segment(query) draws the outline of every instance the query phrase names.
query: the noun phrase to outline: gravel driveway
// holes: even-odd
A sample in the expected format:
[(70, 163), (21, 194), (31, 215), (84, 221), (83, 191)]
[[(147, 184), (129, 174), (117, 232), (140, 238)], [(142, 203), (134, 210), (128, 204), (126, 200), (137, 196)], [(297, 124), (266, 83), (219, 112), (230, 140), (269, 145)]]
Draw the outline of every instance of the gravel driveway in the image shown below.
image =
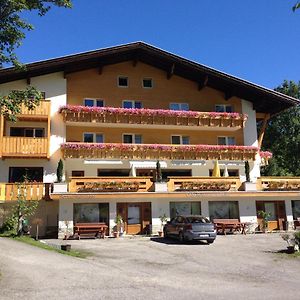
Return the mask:
[[(182, 244), (157, 238), (150, 239), (141, 237), (117, 239), (71, 241), (72, 247), (84, 249), (94, 252), (94, 256), (87, 259), (75, 258), (44, 250), (11, 240), (0, 238), (0, 299), (115, 299), (119, 297), (123, 299), (275, 299), (300, 299), (300, 258), (287, 258), (280, 254), (272, 253), (286, 247), (285, 243), (278, 234), (269, 234), (265, 235), (248, 235), (218, 236), (216, 242), (210, 246), (203, 243)], [(52, 243), (61, 243), (53, 239)]]

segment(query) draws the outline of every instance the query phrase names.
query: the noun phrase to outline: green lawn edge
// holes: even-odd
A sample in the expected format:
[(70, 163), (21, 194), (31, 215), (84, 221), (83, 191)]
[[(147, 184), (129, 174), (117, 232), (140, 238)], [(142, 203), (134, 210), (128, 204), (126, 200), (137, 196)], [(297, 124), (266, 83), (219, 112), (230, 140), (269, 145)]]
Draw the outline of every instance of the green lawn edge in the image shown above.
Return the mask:
[(27, 236), (23, 236), (17, 237), (19, 236), (13, 236), (5, 234), (0, 234), (0, 237), (9, 238), (13, 240), (25, 243), (29, 245), (37, 247), (45, 250), (52, 251), (65, 255), (66, 255), (79, 258), (87, 258), (88, 256), (92, 256), (92, 253), (90, 252), (80, 250), (76, 250), (72, 249), (69, 251), (60, 250), (60, 249), (53, 247), (45, 243), (43, 243), (32, 238)]

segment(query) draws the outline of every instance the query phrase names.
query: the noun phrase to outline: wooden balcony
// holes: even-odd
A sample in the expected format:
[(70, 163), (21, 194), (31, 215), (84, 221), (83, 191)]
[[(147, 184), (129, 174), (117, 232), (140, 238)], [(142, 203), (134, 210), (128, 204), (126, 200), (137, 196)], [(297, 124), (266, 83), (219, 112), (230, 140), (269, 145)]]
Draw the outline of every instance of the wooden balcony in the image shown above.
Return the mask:
[(48, 143), (49, 145), (48, 138), (41, 138), (21, 137), (17, 137), (4, 136), (2, 139), (2, 143), (0, 151), (0, 157), (7, 158), (16, 158), (20, 157), (33, 158), (49, 158)]
[(267, 191), (300, 191), (300, 177), (260, 177), (257, 182), (257, 186), (258, 190)]
[(237, 177), (168, 177), (169, 181), (168, 182), (168, 192), (187, 192), (208, 191), (237, 191), (241, 185), (240, 179)]
[(192, 111), (177, 111), (167, 110), (145, 109), (130, 109), (106, 107), (95, 107), (73, 106), (68, 105), (60, 109), (60, 112), (63, 116), (65, 122), (76, 122), (102, 124), (125, 124), (167, 126), (185, 126), (197, 128), (204, 127), (224, 128), (228, 129), (231, 128), (236, 129), (243, 128), (247, 119), (247, 115), (243, 114), (235, 113), (200, 112)]
[(152, 186), (151, 177), (70, 177), (69, 188), (69, 192), (74, 193), (88, 193), (117, 192), (148, 192)]
[(46, 200), (50, 200), (50, 188), (51, 184), (49, 183), (28, 183), (24, 184), (12, 183), (1, 183), (0, 186), (0, 200), (9, 201), (16, 201), (21, 196), (22, 199), (30, 201)]
[(29, 110), (23, 103), (21, 110), (21, 114), (19, 116), (18, 114), (18, 119), (23, 120), (32, 120), (47, 121), (50, 115), (50, 109), (51, 101), (47, 100), (42, 100), (33, 110)]
[(249, 161), (254, 160), (258, 150), (256, 147), (240, 146), (227, 146), (205, 145), (162, 145), (140, 144), (108, 144), (78, 143), (72, 143), (68, 142), (61, 146), (64, 158), (104, 159), (140, 159), (171, 160), (238, 160), (242, 161), (249, 160)]

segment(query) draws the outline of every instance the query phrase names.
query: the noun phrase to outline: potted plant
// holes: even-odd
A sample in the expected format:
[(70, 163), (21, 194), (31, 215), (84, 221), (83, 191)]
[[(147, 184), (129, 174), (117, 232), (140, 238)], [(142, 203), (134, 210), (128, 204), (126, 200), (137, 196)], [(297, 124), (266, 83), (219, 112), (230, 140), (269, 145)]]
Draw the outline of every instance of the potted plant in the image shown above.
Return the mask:
[(167, 221), (167, 217), (165, 213), (163, 215), (159, 216), (159, 218), (161, 222), (161, 229), (162, 230), (158, 231), (159, 236), (162, 237), (163, 237), (163, 229), (164, 225)]
[(124, 231), (123, 230), (123, 220), (121, 216), (121, 215), (118, 214), (116, 217), (115, 222), (116, 224), (113, 229), (113, 235), (115, 238), (119, 238), (118, 237), (123, 235)]
[(154, 187), (155, 192), (167, 192), (168, 190), (167, 183), (165, 182), (163, 182), (162, 177), (161, 165), (159, 161), (157, 161), (156, 166), (156, 174), (155, 178)]
[(52, 193), (64, 193), (68, 192), (68, 190), (67, 183), (63, 182), (63, 170), (64, 168), (62, 159), (60, 159), (58, 163), (56, 172), (57, 178), (57, 182), (53, 183), (52, 189)]
[(257, 190), (256, 183), (251, 182), (250, 175), (250, 169), (249, 162), (247, 161), (245, 161), (245, 173), (246, 181), (242, 183), (242, 190), (247, 191), (255, 191)]
[(268, 227), (268, 221), (271, 215), (270, 213), (266, 213), (265, 211), (258, 211), (258, 217), (259, 215), (262, 219), (262, 226), (261, 230), (264, 234), (265, 233)]
[(289, 253), (290, 254), (295, 252), (295, 250), (296, 242), (295, 237), (294, 237), (289, 234), (282, 234), (281, 236), (283, 240), (287, 242), (287, 253)]

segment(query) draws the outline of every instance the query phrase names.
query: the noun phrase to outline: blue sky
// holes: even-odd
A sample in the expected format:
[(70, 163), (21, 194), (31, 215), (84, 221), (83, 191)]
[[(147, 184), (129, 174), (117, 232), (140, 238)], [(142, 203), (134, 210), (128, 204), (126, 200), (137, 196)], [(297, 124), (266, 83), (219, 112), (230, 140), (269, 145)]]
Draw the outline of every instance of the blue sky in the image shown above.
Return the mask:
[(270, 88), (278, 86), (284, 79), (300, 81), (300, 11), (293, 13), (291, 9), (296, 0), (174, 0), (153, 0), (149, 1), (137, 0), (73, 0), (74, 6), (72, 10), (55, 8), (44, 17), (40, 17), (33, 13), (27, 13), (23, 16), (35, 26), (35, 30), (29, 33), (17, 53), (22, 62), (31, 62), (106, 47), (137, 41), (143, 41), (163, 49), (200, 63)]

